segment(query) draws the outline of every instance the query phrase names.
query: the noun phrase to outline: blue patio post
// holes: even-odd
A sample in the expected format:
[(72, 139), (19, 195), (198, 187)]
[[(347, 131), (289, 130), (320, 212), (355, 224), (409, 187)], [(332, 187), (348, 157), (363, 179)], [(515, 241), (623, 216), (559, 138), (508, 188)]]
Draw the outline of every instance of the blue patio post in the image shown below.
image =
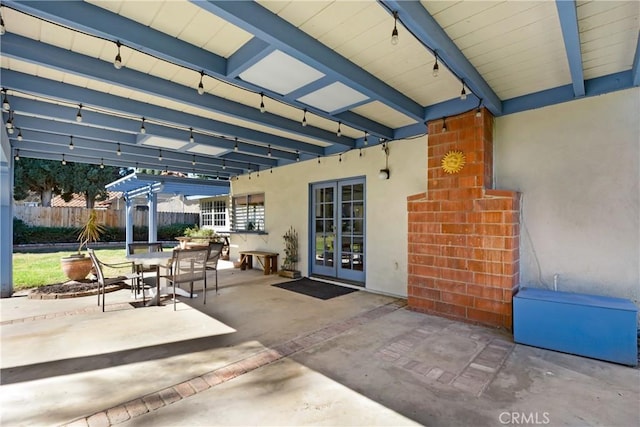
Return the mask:
[(148, 200), (148, 242), (157, 242), (157, 194), (150, 189), (147, 196)]
[(13, 212), (12, 208), (13, 188), (13, 160), (10, 143), (4, 126), (3, 125), (0, 134), (0, 242), (0, 298), (12, 297), (13, 291), (12, 259), (13, 239)]
[(128, 248), (128, 245), (133, 242), (133, 212), (133, 205), (131, 197), (125, 195), (125, 209), (126, 217), (125, 221), (126, 227), (125, 239), (126, 241), (126, 248)]

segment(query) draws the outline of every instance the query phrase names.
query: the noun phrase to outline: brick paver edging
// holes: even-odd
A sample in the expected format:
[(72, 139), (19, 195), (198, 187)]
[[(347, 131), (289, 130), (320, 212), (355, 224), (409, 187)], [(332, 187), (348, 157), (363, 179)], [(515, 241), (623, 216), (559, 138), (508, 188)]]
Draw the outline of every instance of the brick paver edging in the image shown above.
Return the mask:
[(391, 313), (406, 306), (406, 300), (396, 300), (392, 302), (293, 339), (266, 349), (223, 367), (174, 385), (119, 405), (73, 421), (63, 426), (68, 427), (104, 427), (117, 424), (169, 405), (207, 390), (212, 387), (269, 364), (315, 345), (333, 338), (348, 330)]
[[(32, 321), (36, 321), (76, 315), (95, 313), (102, 312), (101, 306), (95, 305), (97, 306), (91, 306), (78, 309), (52, 313), (8, 320), (0, 322), (0, 326), (5, 325), (22, 323)], [(132, 303), (116, 303), (112, 304), (107, 304), (106, 307), (115, 310), (133, 309), (136, 308), (130, 304)]]

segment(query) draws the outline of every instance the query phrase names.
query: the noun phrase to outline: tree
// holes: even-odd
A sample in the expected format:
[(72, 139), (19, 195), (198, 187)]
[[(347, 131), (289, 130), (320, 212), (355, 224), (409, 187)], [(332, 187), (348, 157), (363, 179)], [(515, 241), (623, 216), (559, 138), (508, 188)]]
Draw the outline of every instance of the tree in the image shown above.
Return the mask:
[(64, 199), (74, 193), (84, 195), (87, 208), (93, 208), (96, 200), (107, 200), (107, 192), (104, 185), (120, 178), (120, 168), (107, 166), (101, 168), (97, 165), (84, 164), (80, 163), (68, 163), (66, 168), (63, 168), (62, 185), (63, 191), (62, 196)]
[(21, 158), (20, 161), (15, 162), (14, 179), (14, 200), (21, 200), (27, 197), (30, 190), (39, 194), (42, 206), (50, 207), (53, 195), (57, 195), (62, 194), (61, 181), (62, 170), (63, 165), (59, 162), (55, 161), (26, 158)]
[(103, 170), (97, 165), (74, 163), (63, 165), (58, 161), (23, 158), (15, 163), (14, 194), (14, 199), (19, 200), (26, 198), (28, 191), (34, 191), (40, 195), (42, 206), (50, 207), (53, 195), (60, 195), (66, 201), (70, 201), (74, 193), (83, 194), (86, 200), (86, 207), (93, 208), (96, 200), (106, 199), (107, 193), (104, 186), (120, 177), (120, 168), (105, 166)]

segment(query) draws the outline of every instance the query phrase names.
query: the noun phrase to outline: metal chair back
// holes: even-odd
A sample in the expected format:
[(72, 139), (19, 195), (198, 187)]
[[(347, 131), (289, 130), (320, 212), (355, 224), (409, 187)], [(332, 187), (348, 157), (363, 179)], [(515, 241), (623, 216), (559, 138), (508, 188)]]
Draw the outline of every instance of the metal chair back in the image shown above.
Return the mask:
[(166, 278), (173, 284), (174, 311), (176, 307), (176, 294), (175, 289), (177, 285), (188, 283), (190, 286), (190, 294), (193, 295), (193, 283), (199, 281), (204, 281), (204, 302), (206, 305), (206, 292), (207, 288), (206, 273), (207, 262), (209, 255), (209, 247), (204, 248), (198, 248), (176, 249), (173, 252), (171, 267), (171, 274)]

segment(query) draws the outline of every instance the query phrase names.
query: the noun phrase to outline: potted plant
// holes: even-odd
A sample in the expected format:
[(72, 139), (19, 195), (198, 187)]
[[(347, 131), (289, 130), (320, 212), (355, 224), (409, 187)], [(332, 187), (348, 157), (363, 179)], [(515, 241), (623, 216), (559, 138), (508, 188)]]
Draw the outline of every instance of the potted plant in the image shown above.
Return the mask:
[(92, 209), (89, 213), (88, 219), (80, 229), (77, 239), (80, 243), (76, 254), (61, 258), (61, 267), (66, 276), (71, 280), (83, 280), (91, 272), (92, 264), (91, 259), (81, 252), (83, 247), (87, 247), (88, 243), (98, 241), (105, 230), (104, 226), (98, 222), (96, 210)]
[(285, 255), (283, 263), (279, 272), (279, 276), (295, 279), (301, 277), (301, 273), (296, 269), (298, 258), (298, 237), (297, 233), (293, 227), (289, 227), (291, 228), (285, 233), (283, 237), (285, 245), (284, 250)]

